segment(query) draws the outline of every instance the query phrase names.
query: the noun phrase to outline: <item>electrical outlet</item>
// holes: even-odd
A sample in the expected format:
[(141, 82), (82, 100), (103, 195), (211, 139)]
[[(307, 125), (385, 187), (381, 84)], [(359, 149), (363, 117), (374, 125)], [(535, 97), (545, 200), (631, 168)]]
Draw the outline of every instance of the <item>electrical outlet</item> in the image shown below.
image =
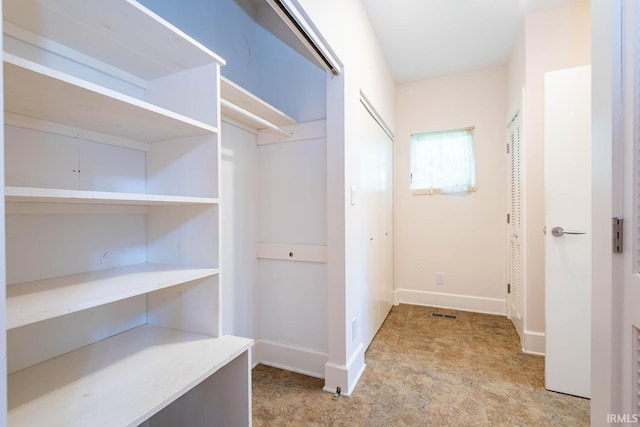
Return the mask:
[(443, 272), (437, 272), (436, 275), (436, 284), (445, 284), (445, 273)]

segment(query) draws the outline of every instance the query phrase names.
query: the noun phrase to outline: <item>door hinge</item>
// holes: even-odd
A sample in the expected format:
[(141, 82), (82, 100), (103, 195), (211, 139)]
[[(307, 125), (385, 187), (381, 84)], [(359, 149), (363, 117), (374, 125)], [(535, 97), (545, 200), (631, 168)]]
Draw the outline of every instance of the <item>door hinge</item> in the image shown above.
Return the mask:
[(507, 285), (507, 293), (510, 294), (511, 292), (511, 285), (509, 282)]
[(508, 142), (506, 145), (507, 146), (507, 150), (506, 151), (508, 155), (510, 152), (510, 145)]
[(510, 215), (508, 212), (507, 217), (507, 224), (510, 224)]
[(614, 217), (612, 220), (612, 249), (614, 253), (623, 253), (623, 218)]

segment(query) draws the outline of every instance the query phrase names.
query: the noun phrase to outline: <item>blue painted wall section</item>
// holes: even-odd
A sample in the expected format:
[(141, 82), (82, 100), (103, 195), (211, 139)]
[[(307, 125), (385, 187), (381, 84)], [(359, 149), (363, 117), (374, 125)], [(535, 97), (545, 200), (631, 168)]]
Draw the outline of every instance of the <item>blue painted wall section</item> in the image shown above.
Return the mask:
[(317, 120), (326, 118), (326, 73), (268, 31), (256, 22), (257, 8), (248, 0), (182, 0), (178, 2), (174, 0), (138, 0), (144, 5), (225, 59), (226, 64), (221, 71), (223, 75), (289, 115), (299, 122)]

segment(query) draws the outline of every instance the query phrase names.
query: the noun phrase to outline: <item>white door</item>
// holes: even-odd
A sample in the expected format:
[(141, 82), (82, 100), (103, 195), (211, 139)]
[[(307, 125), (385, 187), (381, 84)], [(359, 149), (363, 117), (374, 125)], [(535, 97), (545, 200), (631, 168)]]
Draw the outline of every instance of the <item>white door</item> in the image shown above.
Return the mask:
[(512, 322), (522, 342), (523, 332), (523, 266), (522, 225), (522, 199), (523, 195), (522, 176), (522, 114), (520, 110), (508, 126), (508, 179), (509, 185), (508, 236), (508, 317)]
[(394, 238), (393, 175), (394, 177), (393, 168), (394, 159), (393, 152), (393, 142), (378, 124), (376, 134), (380, 152), (380, 197), (379, 201), (380, 215), (380, 237), (381, 241), (380, 254), (380, 269), (381, 275), (380, 292), (380, 322), (382, 323), (392, 308), (394, 299)]
[(360, 203), (364, 204), (366, 213), (362, 218), (367, 240), (366, 255), (367, 269), (366, 274), (367, 290), (363, 308), (366, 312), (363, 327), (363, 340), (368, 346), (383, 323), (393, 304), (393, 169), (393, 145), (392, 141), (363, 103), (360, 113), (361, 145), (361, 158)]
[(363, 294), (365, 296), (362, 302), (362, 334), (363, 342), (368, 346), (378, 330), (380, 302), (379, 292), (380, 284), (380, 246), (379, 183), (379, 168), (380, 158), (375, 138), (375, 124), (366, 109), (362, 106), (360, 113), (361, 148), (360, 153), (360, 183), (356, 205), (360, 212), (360, 224), (363, 232), (363, 236), (366, 240), (363, 247), (365, 251), (363, 259), (366, 263)]
[(545, 377), (546, 389), (584, 397), (590, 397), (591, 305), (591, 238), (588, 232), (591, 227), (591, 84), (591, 66), (586, 66), (547, 73), (545, 77), (545, 217), (546, 230), (545, 247), (545, 289), (546, 345)]

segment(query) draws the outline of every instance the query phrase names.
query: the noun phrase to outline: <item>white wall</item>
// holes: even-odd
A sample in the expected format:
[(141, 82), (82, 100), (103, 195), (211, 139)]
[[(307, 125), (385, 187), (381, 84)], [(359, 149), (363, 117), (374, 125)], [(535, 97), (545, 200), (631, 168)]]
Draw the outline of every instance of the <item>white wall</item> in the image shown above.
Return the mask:
[(522, 108), (522, 90), (525, 85), (526, 52), (525, 47), (525, 26), (523, 26), (515, 43), (507, 64), (507, 83), (508, 91), (506, 124), (514, 117), (515, 113)]
[[(506, 142), (506, 104), (507, 98), (506, 67), (495, 67), (456, 75), (399, 85), (397, 95), (397, 117), (395, 193), (396, 237), (396, 284), (400, 302), (501, 314), (505, 313), (506, 280), (505, 276), (506, 250), (506, 178), (505, 150)], [(410, 189), (410, 134), (462, 128), (474, 126), (474, 137), (477, 178), (477, 191), (465, 196), (439, 195), (413, 195)], [(444, 272), (446, 279), (444, 285), (436, 284), (436, 272)]]
[[(327, 114), (326, 107), (326, 76), (324, 71), (301, 56), (289, 46), (278, 41), (276, 37), (258, 25), (256, 29), (257, 49), (254, 54), (258, 76), (255, 94), (289, 115), (300, 123), (325, 119)], [(276, 15), (275, 19), (281, 19)], [(276, 14), (271, 12), (270, 16)]]
[(221, 242), (223, 250), (221, 254), (222, 311), (223, 333), (254, 338), (258, 337), (255, 322), (258, 307), (255, 289), (258, 281), (256, 253), (256, 239), (258, 227), (258, 199), (257, 178), (258, 156), (255, 135), (223, 121), (222, 127), (221, 200)]
[[(224, 333), (251, 337), (256, 340), (253, 364), (262, 363), (318, 377), (324, 377), (324, 365), (327, 359), (327, 267), (325, 263), (299, 261), (299, 252), (310, 246), (317, 248), (326, 246), (326, 139), (319, 134), (314, 138), (257, 146), (257, 134), (223, 122), (222, 135), (222, 263), (223, 323)], [(259, 251), (258, 245), (268, 246), (281, 245), (296, 253), (296, 260), (257, 258)]]
[[(326, 140), (322, 138), (260, 146), (258, 175), (260, 216), (258, 242), (300, 245), (326, 245)], [(326, 264), (317, 263), (260, 259), (259, 263), (260, 311), (260, 330), (262, 339), (283, 344), (319, 351), (327, 352)]]
[(288, 243), (310, 245), (326, 245), (326, 140), (322, 138), (258, 146), (258, 162), (259, 208), (260, 215), (258, 241), (272, 243)]
[[(543, 353), (542, 340), (538, 339), (545, 331), (544, 312), (544, 168), (544, 76), (546, 72), (590, 64), (591, 34), (590, 2), (586, 1), (569, 6), (533, 14), (526, 17), (524, 38), (525, 60), (524, 81), (526, 96), (524, 110), (525, 175), (526, 185), (525, 195), (526, 235), (526, 271), (525, 276), (526, 302), (524, 323), (525, 335), (524, 350)], [(521, 90), (517, 85), (518, 78), (513, 77), (510, 89), (509, 99), (517, 99), (517, 92)], [(518, 67), (522, 60), (512, 60), (512, 74), (522, 76), (522, 71), (514, 71), (513, 66)], [(516, 48), (515, 55), (522, 55)]]
[(351, 116), (357, 116), (356, 105), (359, 101), (353, 95), (362, 89), (371, 103), (378, 111), (380, 115), (391, 129), (395, 129), (395, 82), (368, 18), (364, 8), (359, 0), (297, 0), (332, 48), (344, 66), (344, 74), (351, 84), (349, 97), (346, 101), (349, 106), (348, 120), (357, 120)]
[(328, 125), (327, 162), (328, 268), (328, 284), (329, 360), (326, 368), (325, 389), (330, 391), (340, 386), (344, 394), (351, 394), (364, 368), (364, 353), (366, 346), (360, 333), (352, 340), (351, 319), (362, 319), (363, 293), (366, 288), (365, 278), (360, 274), (363, 265), (367, 264), (366, 254), (359, 250), (360, 246), (359, 224), (370, 214), (361, 203), (351, 206), (348, 202), (348, 187), (360, 187), (360, 160), (362, 147), (359, 138), (360, 89), (364, 92), (386, 123), (393, 129), (395, 124), (395, 83), (369, 22), (366, 12), (359, 0), (330, 0), (324, 1), (298, 0), (301, 5), (335, 52), (344, 67), (342, 76), (329, 78), (327, 85), (327, 121)]

